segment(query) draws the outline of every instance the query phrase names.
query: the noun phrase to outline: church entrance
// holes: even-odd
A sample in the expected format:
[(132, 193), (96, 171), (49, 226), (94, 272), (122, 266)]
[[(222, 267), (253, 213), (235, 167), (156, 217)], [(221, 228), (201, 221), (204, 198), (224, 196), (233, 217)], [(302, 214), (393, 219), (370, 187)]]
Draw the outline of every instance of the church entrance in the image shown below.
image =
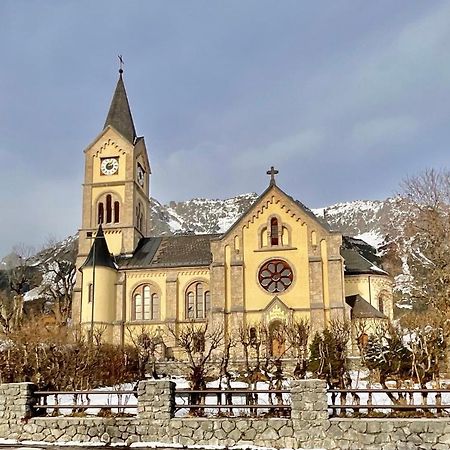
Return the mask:
[(270, 322), (269, 329), (270, 351), (271, 355), (275, 357), (280, 357), (284, 354), (285, 350), (285, 339), (283, 331), (283, 323), (279, 320)]

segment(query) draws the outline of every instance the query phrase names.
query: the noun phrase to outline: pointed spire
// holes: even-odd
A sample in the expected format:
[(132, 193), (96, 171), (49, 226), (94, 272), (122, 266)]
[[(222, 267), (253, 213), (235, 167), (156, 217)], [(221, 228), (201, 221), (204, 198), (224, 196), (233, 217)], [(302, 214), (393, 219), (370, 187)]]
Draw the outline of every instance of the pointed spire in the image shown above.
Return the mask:
[(103, 232), (102, 225), (100, 224), (93, 243), (88, 256), (81, 268), (90, 267), (109, 267), (114, 269), (118, 269), (115, 263), (113, 257), (109, 251), (106, 239)]
[(133, 144), (136, 137), (136, 133), (128, 100), (123, 79), (123, 61), (121, 61), (119, 72), (119, 77), (107, 117), (105, 122), (104, 129), (109, 125), (113, 127)]

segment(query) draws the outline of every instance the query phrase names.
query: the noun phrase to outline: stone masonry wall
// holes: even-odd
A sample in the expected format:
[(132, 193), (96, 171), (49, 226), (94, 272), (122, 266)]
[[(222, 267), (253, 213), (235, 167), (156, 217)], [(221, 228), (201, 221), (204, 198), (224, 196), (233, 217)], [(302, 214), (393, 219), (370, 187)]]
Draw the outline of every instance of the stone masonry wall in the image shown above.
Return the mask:
[(431, 449), (442, 450), (450, 448), (450, 419), (328, 419), (326, 388), (324, 382), (319, 380), (301, 380), (292, 383), (292, 410), (290, 419), (272, 418), (174, 418), (174, 383), (167, 381), (141, 381), (138, 388), (138, 416), (128, 418), (72, 417), (32, 417), (32, 405), (35, 401), (33, 394), (35, 387), (29, 383), (0, 385), (0, 437), (25, 441), (112, 443), (129, 445), (135, 442), (158, 442), (165, 444), (235, 446), (261, 446), (277, 448), (368, 449), (398, 450), (403, 449)]

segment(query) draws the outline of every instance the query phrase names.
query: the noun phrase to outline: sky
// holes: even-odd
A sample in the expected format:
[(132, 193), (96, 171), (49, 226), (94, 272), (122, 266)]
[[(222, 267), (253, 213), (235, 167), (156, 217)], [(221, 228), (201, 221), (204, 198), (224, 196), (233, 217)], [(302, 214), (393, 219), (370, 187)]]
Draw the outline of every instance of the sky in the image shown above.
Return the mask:
[(383, 199), (397, 192), (401, 180), (429, 168), (448, 168), (450, 135), (450, 1), (379, 0), (369, 1), (165, 0), (95, 0), (51, 1), (1, 0), (0, 5), (0, 257), (18, 244), (40, 248), (50, 239), (62, 239), (78, 230), (81, 220), (81, 189), (84, 167), (83, 151), (102, 130), (118, 75), (118, 54), (124, 55), (125, 83), (138, 135), (145, 136), (152, 168), (151, 195), (163, 203), (194, 198), (228, 198), (245, 192), (262, 192), (268, 185), (267, 169), (273, 165), (280, 171), (276, 181), (283, 190), (313, 208), (351, 200)]

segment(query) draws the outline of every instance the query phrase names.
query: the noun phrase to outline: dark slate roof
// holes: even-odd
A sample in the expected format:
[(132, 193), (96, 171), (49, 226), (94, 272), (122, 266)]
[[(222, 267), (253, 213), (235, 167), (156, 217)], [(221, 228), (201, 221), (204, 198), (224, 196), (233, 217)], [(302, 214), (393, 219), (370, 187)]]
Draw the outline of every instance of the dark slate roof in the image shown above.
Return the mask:
[(372, 318), (387, 319), (387, 316), (372, 306), (372, 305), (359, 295), (355, 295), (351, 296), (347, 296), (345, 300), (347, 304), (351, 307), (351, 319), (363, 319)]
[(109, 125), (116, 129), (120, 133), (133, 144), (135, 143), (136, 133), (128, 100), (122, 76), (122, 74), (120, 74), (107, 117), (105, 122), (104, 129)]
[(210, 241), (220, 236), (219, 234), (209, 235), (195, 235), (181, 235), (158, 237), (142, 238), (139, 243), (134, 253), (131, 257), (121, 257), (118, 263), (121, 268), (162, 268), (179, 267), (202, 266), (209, 266), (212, 261), (212, 256), (210, 246)]
[(86, 260), (80, 269), (90, 266), (103, 267), (109, 267), (115, 269), (117, 269), (114, 259), (108, 248), (107, 242), (104, 236), (103, 230), (101, 225), (100, 225), (96, 234), (96, 236), (92, 245), (88, 256)]
[(352, 238), (347, 236), (343, 236), (341, 251), (341, 255), (344, 259), (345, 269), (345, 274), (349, 275), (364, 274), (368, 274), (387, 275), (387, 273), (378, 267), (380, 260), (376, 255), (376, 251), (372, 246), (361, 240)]

